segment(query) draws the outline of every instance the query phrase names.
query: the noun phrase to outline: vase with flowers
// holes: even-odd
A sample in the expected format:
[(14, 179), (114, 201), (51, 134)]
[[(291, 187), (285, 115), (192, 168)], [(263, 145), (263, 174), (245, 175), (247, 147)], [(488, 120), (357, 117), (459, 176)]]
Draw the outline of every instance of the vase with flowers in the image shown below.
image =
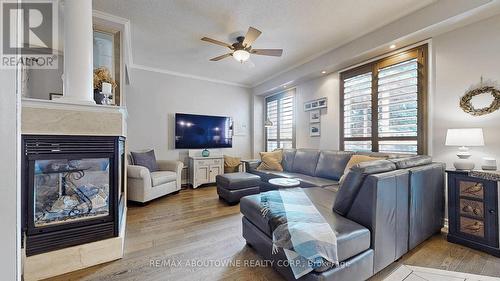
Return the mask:
[(97, 104), (111, 104), (112, 90), (116, 88), (117, 84), (113, 78), (109, 70), (105, 67), (99, 67), (94, 70), (93, 78), (94, 94), (94, 99)]

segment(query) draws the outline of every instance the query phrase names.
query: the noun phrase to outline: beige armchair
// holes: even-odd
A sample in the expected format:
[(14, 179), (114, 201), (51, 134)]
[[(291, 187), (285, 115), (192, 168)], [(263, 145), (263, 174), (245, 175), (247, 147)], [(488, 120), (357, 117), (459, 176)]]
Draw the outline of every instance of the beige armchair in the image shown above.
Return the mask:
[(134, 165), (128, 165), (127, 169), (128, 177), (127, 186), (128, 190), (128, 200), (143, 203), (150, 201), (154, 199), (174, 192), (178, 192), (181, 188), (181, 174), (183, 167), (183, 162), (172, 160), (158, 160), (157, 163), (160, 171), (150, 172), (146, 167)]

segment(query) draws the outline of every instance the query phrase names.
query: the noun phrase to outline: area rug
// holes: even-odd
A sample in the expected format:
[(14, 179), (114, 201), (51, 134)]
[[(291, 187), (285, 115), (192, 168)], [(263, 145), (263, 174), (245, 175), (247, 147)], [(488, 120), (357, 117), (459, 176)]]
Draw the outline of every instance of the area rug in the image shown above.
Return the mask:
[(384, 281), (451, 281), (500, 281), (500, 278), (494, 277), (471, 274), (444, 270), (406, 265), (402, 265), (394, 271), (391, 275), (387, 277)]

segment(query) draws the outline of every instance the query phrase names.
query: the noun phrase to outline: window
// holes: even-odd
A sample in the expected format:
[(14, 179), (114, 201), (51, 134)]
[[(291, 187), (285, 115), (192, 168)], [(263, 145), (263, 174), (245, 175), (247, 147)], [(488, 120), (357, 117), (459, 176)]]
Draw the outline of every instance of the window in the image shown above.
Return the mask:
[(340, 74), (341, 78), (340, 88), (341, 120), (340, 145), (342, 150), (361, 151), (368, 151), (394, 153), (426, 154), (426, 74), (427, 44), (420, 47), (349, 70)]
[(271, 96), (266, 98), (266, 120), (271, 121), (272, 126), (266, 128), (266, 151), (271, 151), (277, 148), (295, 148), (295, 106), (294, 91), (288, 91), (286, 92)]
[(93, 66), (94, 70), (101, 67), (106, 68), (111, 74), (118, 86), (113, 90), (112, 102), (116, 105), (121, 105), (122, 101), (121, 100), (121, 67), (122, 69), (121, 60), (121, 32), (113, 29), (102, 26), (94, 25), (93, 38)]

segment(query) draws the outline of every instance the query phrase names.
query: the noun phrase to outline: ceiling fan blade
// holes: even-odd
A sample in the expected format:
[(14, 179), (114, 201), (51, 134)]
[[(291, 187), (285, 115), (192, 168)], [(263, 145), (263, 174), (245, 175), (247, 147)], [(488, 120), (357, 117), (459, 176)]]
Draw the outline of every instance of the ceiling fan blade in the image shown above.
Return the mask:
[(204, 41), (215, 44), (222, 46), (227, 47), (232, 50), (233, 49), (235, 48), (231, 45), (227, 43), (222, 42), (211, 38), (205, 37), (201, 38), (202, 41)]
[(274, 56), (280, 57), (282, 55), (283, 51), (282, 49), (252, 49), (251, 52), (253, 54), (259, 55)]
[(260, 35), (262, 32), (252, 27), (249, 27), (249, 28), (246, 35), (245, 34), (244, 40), (242, 44), (246, 47), (250, 46)]
[(232, 56), (232, 53), (228, 53), (223, 55), (210, 59), (210, 61), (218, 61), (224, 59), (224, 58)]

